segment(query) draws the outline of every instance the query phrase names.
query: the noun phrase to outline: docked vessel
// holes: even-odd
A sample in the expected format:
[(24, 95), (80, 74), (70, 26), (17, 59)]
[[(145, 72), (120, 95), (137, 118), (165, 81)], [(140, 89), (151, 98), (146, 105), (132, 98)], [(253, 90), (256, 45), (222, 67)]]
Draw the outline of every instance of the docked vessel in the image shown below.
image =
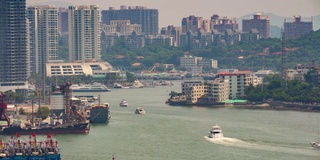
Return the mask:
[(136, 114), (144, 114), (145, 112), (144, 108), (142, 107), (138, 107), (135, 111)]
[(114, 83), (113, 88), (122, 88), (122, 85), (118, 83)]
[(122, 107), (127, 107), (128, 106), (128, 102), (127, 101), (123, 99), (120, 103), (119, 105)]
[(216, 125), (212, 126), (212, 127), (208, 133), (208, 137), (211, 138), (221, 138), (225, 136), (223, 135), (221, 127), (217, 125)]
[(139, 80), (135, 80), (132, 84), (132, 85), (128, 87), (130, 88), (143, 88), (144, 86)]
[(90, 116), (89, 117), (90, 123), (105, 123), (109, 122), (110, 118), (111, 118), (110, 114), (109, 105), (108, 103), (103, 103), (101, 104), (92, 104), (89, 110), (90, 114), (89, 114)]
[[(90, 129), (90, 125), (83, 113), (85, 113), (81, 108), (76, 102), (81, 103), (78, 101), (73, 102), (71, 91), (70, 89), (71, 83), (66, 83), (66, 85), (62, 85), (58, 88), (53, 89), (54, 91), (52, 94), (50, 108), (51, 113), (50, 116), (50, 124), (41, 122), (35, 123), (33, 112), (31, 113), (32, 117), (31, 119), (27, 120), (26, 119), (22, 120), (13, 121), (13, 123), (10, 123), (10, 119), (7, 120), (8, 126), (3, 126), (2, 130), (2, 134), (8, 135), (23, 134), (34, 134), (32, 133), (41, 134), (88, 134)], [(5, 103), (0, 99), (0, 106), (4, 106)]]
[(71, 90), (74, 92), (109, 92), (112, 90), (110, 89), (106, 86), (100, 83), (92, 83), (94, 84), (78, 85), (73, 85), (71, 86)]
[(88, 123), (65, 124), (50, 126), (52, 125), (33, 127), (23, 127), (21, 122), (17, 122), (16, 124), (13, 124), (9, 127), (3, 129), (2, 132), (5, 135), (13, 135), (17, 134), (26, 135), (35, 133), (36, 134), (88, 134), (90, 129), (90, 124)]
[(58, 141), (54, 139), (52, 139), (52, 135), (48, 134), (46, 139), (44, 140), (40, 140), (40, 141), (36, 139), (36, 134), (34, 134), (30, 135), (29, 140), (21, 140), (19, 134), (17, 134), (16, 137), (12, 136), (8, 142), (6, 142), (2, 140), (0, 140), (0, 159), (9, 160), (43, 160), (61, 160), (60, 150), (58, 147)]

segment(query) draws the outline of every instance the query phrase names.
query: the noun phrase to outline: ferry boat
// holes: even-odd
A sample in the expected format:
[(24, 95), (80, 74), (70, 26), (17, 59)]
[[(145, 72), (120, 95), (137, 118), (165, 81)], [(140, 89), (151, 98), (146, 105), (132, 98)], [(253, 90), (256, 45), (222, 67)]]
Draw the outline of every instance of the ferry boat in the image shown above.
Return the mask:
[(145, 114), (145, 111), (143, 107), (138, 107), (135, 111), (136, 114)]
[(120, 103), (119, 105), (122, 107), (127, 107), (128, 106), (128, 102), (127, 101), (123, 99)]
[(109, 103), (103, 103), (101, 104), (92, 104), (90, 109), (89, 110), (89, 117), (90, 123), (105, 123), (109, 122), (110, 118), (111, 118), (110, 113), (109, 107)]
[(106, 86), (100, 83), (92, 83), (94, 84), (78, 85), (73, 85), (69, 88), (74, 92), (109, 92), (112, 90), (110, 89)]
[(221, 138), (225, 136), (223, 135), (221, 127), (217, 125), (216, 125), (212, 126), (212, 127), (208, 133), (208, 137), (211, 138)]
[(16, 134), (16, 136), (11, 136), (10, 140), (8, 142), (1, 140), (0, 141), (0, 159), (9, 160), (41, 160), (39, 159), (48, 160), (61, 160), (60, 150), (58, 147), (58, 141), (52, 138), (51, 134), (48, 134), (45, 140), (40, 140), (40, 141), (36, 139), (36, 134), (32, 134), (29, 136), (29, 140), (21, 140), (20, 138), (20, 134)]

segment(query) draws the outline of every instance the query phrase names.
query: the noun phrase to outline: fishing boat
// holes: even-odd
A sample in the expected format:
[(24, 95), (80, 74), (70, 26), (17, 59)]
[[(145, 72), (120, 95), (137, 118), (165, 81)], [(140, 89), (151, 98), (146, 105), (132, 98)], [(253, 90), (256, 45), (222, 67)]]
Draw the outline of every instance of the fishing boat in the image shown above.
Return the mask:
[(52, 135), (50, 134), (47, 135), (46, 139), (42, 140), (38, 140), (36, 134), (32, 134), (29, 136), (29, 140), (24, 140), (20, 139), (20, 134), (16, 134), (16, 136), (11, 136), (11, 137), (8, 142), (1, 140), (0, 141), (0, 159), (11, 160), (44, 160), (61, 160), (60, 150), (58, 147), (58, 141), (52, 138)]
[(128, 106), (128, 102), (127, 101), (123, 99), (120, 103), (119, 105), (122, 107), (127, 107)]
[(135, 111), (136, 114), (145, 114), (145, 111), (143, 107), (138, 107)]
[(225, 136), (223, 135), (221, 127), (217, 125), (216, 125), (212, 126), (212, 127), (208, 133), (208, 137), (211, 138), (221, 138)]

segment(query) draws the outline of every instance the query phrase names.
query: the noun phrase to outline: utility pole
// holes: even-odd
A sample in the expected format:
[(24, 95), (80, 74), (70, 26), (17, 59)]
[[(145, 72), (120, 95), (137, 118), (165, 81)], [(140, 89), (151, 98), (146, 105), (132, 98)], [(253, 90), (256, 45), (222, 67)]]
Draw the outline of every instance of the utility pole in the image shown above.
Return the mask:
[(286, 71), (286, 67), (284, 66), (286, 66), (285, 59), (286, 53), (286, 49), (285, 44), (286, 46), (285, 39), (285, 34), (283, 30), (282, 33), (282, 46), (281, 61), (281, 74), (282, 82), (283, 82), (285, 83), (281, 85), (285, 85), (285, 89), (287, 89)]

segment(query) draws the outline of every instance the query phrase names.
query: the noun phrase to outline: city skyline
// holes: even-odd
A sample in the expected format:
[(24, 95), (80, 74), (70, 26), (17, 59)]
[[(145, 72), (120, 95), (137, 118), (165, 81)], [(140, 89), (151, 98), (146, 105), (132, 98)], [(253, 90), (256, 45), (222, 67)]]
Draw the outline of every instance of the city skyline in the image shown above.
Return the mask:
[[(103, 1), (97, 0), (85, 1), (80, 3), (76, 0), (42, 0), (40, 4), (38, 0), (27, 0), (27, 5), (36, 5), (52, 3), (60, 3), (64, 2), (65, 4), (69, 3), (75, 5), (99, 5), (101, 10), (105, 10), (110, 7), (114, 7), (117, 9), (119, 9), (121, 5), (134, 6), (145, 6), (151, 9), (159, 9), (159, 28), (164, 27), (169, 25), (180, 26), (182, 18), (189, 15), (193, 15), (201, 17), (208, 19), (214, 14), (219, 14), (220, 16), (235, 17), (241, 17), (251, 13), (257, 12), (272, 13), (284, 17), (291, 17), (296, 16), (309, 17), (313, 16), (320, 15), (320, 1), (316, 0), (283, 0), (279, 1), (273, 0), (268, 1), (260, 0), (244, 0), (240, 1), (228, 0), (200, 0), (195, 3), (185, 4), (184, 1), (178, 0), (173, 1), (165, 0), (160, 1), (138, 0), (134, 1), (126, 0), (115, 0)], [(236, 5), (238, 8), (234, 9)], [(183, 7), (179, 7), (180, 4)]]

